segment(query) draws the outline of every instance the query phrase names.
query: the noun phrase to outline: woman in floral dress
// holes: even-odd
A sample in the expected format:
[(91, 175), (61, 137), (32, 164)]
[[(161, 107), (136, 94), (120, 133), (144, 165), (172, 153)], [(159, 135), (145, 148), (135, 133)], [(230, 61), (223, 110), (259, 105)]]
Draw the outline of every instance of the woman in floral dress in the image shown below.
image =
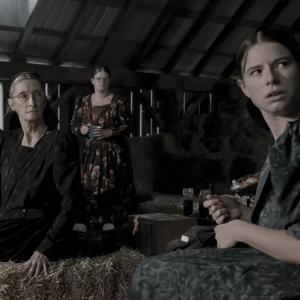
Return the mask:
[(127, 110), (125, 99), (110, 92), (109, 89), (111, 78), (111, 71), (105, 66), (95, 66), (92, 76), (91, 81), (94, 87), (94, 93), (77, 99), (71, 125), (71, 129), (74, 134), (83, 138), (83, 146), (81, 158), (81, 177), (86, 199), (84, 218), (87, 225), (97, 228), (105, 223), (111, 223), (118, 227), (126, 222), (128, 213), (132, 213), (135, 209), (134, 198), (134, 189), (132, 183), (132, 175), (129, 150), (125, 138), (129, 130), (130, 122), (130, 116)]

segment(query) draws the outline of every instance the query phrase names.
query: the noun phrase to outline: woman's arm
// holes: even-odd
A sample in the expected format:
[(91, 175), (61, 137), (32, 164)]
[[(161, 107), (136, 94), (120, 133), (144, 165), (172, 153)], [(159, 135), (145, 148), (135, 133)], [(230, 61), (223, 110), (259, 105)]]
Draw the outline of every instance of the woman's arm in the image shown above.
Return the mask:
[(126, 100), (121, 98), (116, 101), (115, 105), (116, 105), (114, 110), (113, 108), (113, 135), (118, 135), (128, 133), (126, 132), (130, 129), (131, 123), (131, 117), (128, 109), (128, 105), (126, 104)]
[(127, 105), (126, 104), (125, 100), (120, 98), (116, 98), (112, 103), (111, 106), (111, 110), (112, 122), (108, 128), (96, 128), (94, 131), (94, 137), (98, 139), (99, 140), (106, 138), (118, 136), (127, 134), (131, 124), (131, 120)]
[(216, 226), (215, 230), (216, 234), (216, 238), (219, 248), (224, 248), (231, 247), (238, 242), (242, 242), (267, 254), (277, 259), (293, 263), (297, 263), (300, 264), (300, 241), (284, 230), (272, 229), (259, 225), (257, 225), (240, 220), (233, 220), (231, 222)]
[(79, 170), (78, 161), (78, 151), (75, 150), (78, 148), (75, 138), (68, 134), (58, 133), (57, 140), (54, 151), (53, 166), (53, 177), (56, 186), (61, 196), (60, 210), (57, 214), (52, 224), (52, 226), (48, 231), (44, 239), (36, 250), (46, 255), (53, 250), (56, 245), (57, 244), (65, 240), (68, 234), (70, 234), (72, 228), (75, 221), (75, 217), (82, 194)]
[(88, 121), (86, 117), (86, 108), (87, 108), (84, 100), (85, 98), (80, 97), (76, 99), (74, 111), (71, 122), (71, 132), (76, 135), (86, 136), (89, 132), (89, 125)]

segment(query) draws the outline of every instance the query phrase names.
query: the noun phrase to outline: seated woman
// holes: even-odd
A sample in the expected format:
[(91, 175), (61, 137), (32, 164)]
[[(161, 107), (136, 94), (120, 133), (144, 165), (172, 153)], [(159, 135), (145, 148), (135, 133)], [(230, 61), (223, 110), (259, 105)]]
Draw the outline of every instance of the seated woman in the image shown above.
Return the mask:
[[(237, 57), (240, 76), (238, 84), (243, 92), (260, 111), (274, 138), (274, 143), (271, 148), (265, 164), (261, 172), (256, 195), (256, 202), (253, 212), (237, 204), (233, 197), (212, 195), (205, 201), (205, 205), (216, 222), (215, 235), (218, 249), (204, 249), (176, 252), (148, 259), (139, 267), (135, 274), (129, 299), (263, 299), (299, 299), (300, 293), (300, 171), (300, 49), (294, 38), (288, 33), (260, 31), (243, 42)], [(238, 243), (247, 244), (249, 248), (237, 248)]]
[(49, 265), (49, 260), (59, 257), (65, 252), (65, 239), (69, 235), (73, 225), (76, 206), (80, 195), (80, 177), (78, 167), (78, 158), (76, 154), (76, 145), (72, 136), (50, 129), (44, 119), (47, 109), (47, 100), (43, 90), (44, 85), (38, 74), (28, 72), (24, 72), (13, 77), (10, 82), (8, 104), (10, 109), (17, 114), (20, 122), (21, 128), (13, 130), (7, 130), (1, 137), (1, 197), (0, 220), (0, 261), (14, 260), (19, 261), (24, 261), (30, 275), (37, 275), (41, 272), (47, 273)]
[(82, 211), (82, 220), (89, 229), (100, 230), (105, 223), (109, 223), (108, 228), (119, 228), (126, 224), (127, 220), (127, 215), (135, 212), (136, 206), (134, 199), (135, 193), (132, 181), (132, 175), (129, 149), (126, 140), (130, 123), (130, 115), (128, 111), (125, 99), (113, 93), (109, 90), (111, 78), (111, 73), (107, 66), (97, 65), (93, 70), (91, 79), (94, 89), (94, 93), (77, 99), (71, 124), (71, 129), (83, 142), (81, 162), (81, 178), (85, 195), (85, 211)]

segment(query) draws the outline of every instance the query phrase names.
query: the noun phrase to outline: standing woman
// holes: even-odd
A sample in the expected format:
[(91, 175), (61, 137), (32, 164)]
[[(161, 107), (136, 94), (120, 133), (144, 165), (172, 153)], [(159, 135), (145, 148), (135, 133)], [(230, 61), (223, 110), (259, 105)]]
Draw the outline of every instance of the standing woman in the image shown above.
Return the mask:
[[(168, 254), (147, 260), (135, 273), (130, 299), (280, 299), (300, 299), (300, 293), (300, 95), (300, 48), (294, 38), (287, 32), (266, 32), (259, 31), (245, 41), (238, 52), (237, 59), (240, 76), (238, 84), (243, 92), (260, 111), (274, 138), (274, 142), (261, 172), (257, 190), (254, 210), (238, 204), (233, 197), (214, 195), (209, 196), (205, 204), (216, 223), (215, 234), (218, 249), (200, 249)], [(249, 248), (237, 248), (242, 243)], [(174, 275), (170, 275), (172, 270), (177, 270)]]
[(107, 66), (99, 65), (93, 69), (91, 81), (94, 88), (94, 93), (77, 99), (71, 125), (72, 132), (78, 136), (83, 137), (84, 141), (81, 160), (81, 178), (84, 189), (86, 202), (85, 222), (90, 227), (100, 229), (104, 223), (111, 223), (116, 227), (123, 225), (127, 220), (127, 215), (134, 212), (135, 206), (133, 201), (134, 197), (134, 189), (132, 183), (132, 174), (130, 162), (130, 154), (125, 138), (128, 133), (130, 124), (130, 116), (127, 109), (125, 99), (110, 92), (111, 73)]
[(0, 220), (0, 261), (14, 260), (19, 261), (26, 261), (25, 265), (30, 275), (37, 275), (41, 272), (47, 274), (50, 260), (61, 256), (65, 252), (67, 244), (66, 239), (70, 235), (75, 218), (75, 211), (80, 195), (80, 177), (78, 165), (78, 158), (74, 150), (77, 146), (71, 135), (61, 133), (54, 129), (50, 128), (46, 120), (47, 110), (47, 101), (44, 91), (44, 84), (37, 73), (23, 72), (13, 77), (10, 82), (8, 103), (11, 110), (18, 115), (21, 128), (14, 130), (5, 130), (1, 140), (1, 197)]

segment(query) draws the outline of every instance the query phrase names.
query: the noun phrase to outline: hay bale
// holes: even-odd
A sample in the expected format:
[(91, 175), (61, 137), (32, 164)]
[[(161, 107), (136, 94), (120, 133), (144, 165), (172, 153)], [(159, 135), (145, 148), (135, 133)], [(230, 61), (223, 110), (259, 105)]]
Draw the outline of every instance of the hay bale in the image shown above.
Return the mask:
[(25, 300), (45, 300), (70, 299), (75, 300), (90, 299), (117, 300), (125, 298), (135, 269), (143, 258), (143, 255), (127, 248), (122, 248), (120, 251), (104, 256), (92, 258), (82, 258), (70, 259), (53, 262), (48, 276), (41, 275), (36, 278), (28, 279), (22, 263), (4, 262), (0, 264), (0, 300), (16, 300), (20, 299)]

